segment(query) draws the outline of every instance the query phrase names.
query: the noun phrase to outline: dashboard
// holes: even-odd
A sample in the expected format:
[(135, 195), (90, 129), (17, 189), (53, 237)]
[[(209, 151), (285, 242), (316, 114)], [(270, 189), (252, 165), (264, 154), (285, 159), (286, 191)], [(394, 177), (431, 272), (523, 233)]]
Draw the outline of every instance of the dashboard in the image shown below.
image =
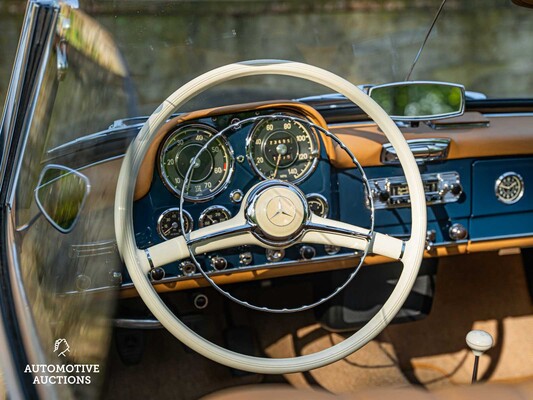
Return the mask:
[[(151, 178), (141, 172), (137, 183), (134, 219), (137, 246), (142, 249), (202, 227), (226, 221), (236, 214), (247, 191), (260, 180), (277, 179), (295, 184), (304, 192), (311, 212), (323, 217), (340, 218), (339, 210), (338, 175), (346, 172), (332, 168), (329, 153), (333, 153), (333, 143), (319, 131), (326, 125), (319, 114), (311, 108), (297, 103), (271, 104), (256, 103), (239, 109), (232, 107), (177, 117), (164, 127), (143, 165), (150, 170)], [(333, 258), (355, 257), (353, 251), (332, 246), (312, 246), (303, 244), (284, 249), (264, 249), (258, 246), (240, 246), (236, 243), (235, 248), (197, 257), (207, 273), (222, 275), (232, 272), (255, 271), (277, 267), (298, 266), (305, 263), (328, 262)], [(193, 262), (186, 260), (165, 267), (165, 277), (160, 281), (167, 282), (198, 278), (200, 274)], [(365, 210), (368, 218), (364, 225), (369, 225), (369, 210)], [(181, 196), (184, 204), (180, 210)]]
[[(371, 210), (369, 196), (373, 199), (375, 214), (375, 231), (405, 239), (410, 235), (409, 195), (401, 169), (385, 137), (374, 124), (368, 122), (328, 125), (314, 108), (298, 102), (257, 103), (199, 111), (174, 117), (160, 131), (143, 164), (135, 186), (134, 223), (137, 246), (144, 249), (189, 231), (225, 221), (236, 214), (248, 189), (261, 180), (276, 178), (294, 183), (305, 193), (311, 211), (318, 215), (365, 227), (370, 227)], [(533, 196), (528, 188), (533, 187), (533, 149), (530, 139), (530, 116), (493, 116), (487, 124), (471, 124), (480, 116), (468, 113), (443, 129), (432, 126), (406, 127), (402, 129), (419, 164), (428, 203), (428, 224), (426, 257), (431, 257), (533, 245)], [(283, 250), (272, 250), (236, 244), (234, 248), (197, 257), (203, 269), (220, 283), (228, 283), (353, 267), (362, 255), (358, 252), (333, 246), (299, 244)], [(165, 276), (154, 284), (160, 292), (200, 287), (206, 284), (193, 262), (186, 260), (165, 266)], [(343, 141), (360, 161), (369, 180), (370, 194), (366, 191), (359, 172), (343, 150), (317, 129), (328, 129)], [(510, 120), (521, 128), (510, 137), (502, 137), (501, 128)], [(122, 284), (126, 298), (135, 293), (126, 272)], [(373, 264), (393, 261), (381, 256), (369, 256), (364, 263)], [(182, 183), (187, 174), (191, 184), (185, 189)]]

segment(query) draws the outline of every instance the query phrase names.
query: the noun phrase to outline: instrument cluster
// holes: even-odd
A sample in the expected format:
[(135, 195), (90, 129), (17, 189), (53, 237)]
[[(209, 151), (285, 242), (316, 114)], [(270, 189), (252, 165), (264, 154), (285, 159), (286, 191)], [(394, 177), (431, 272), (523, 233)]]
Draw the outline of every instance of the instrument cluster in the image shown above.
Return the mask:
[[(166, 133), (159, 145), (155, 158), (156, 166), (148, 195), (138, 199), (134, 208), (137, 244), (141, 249), (182, 235), (189, 232), (229, 220), (237, 214), (248, 190), (260, 180), (276, 179), (296, 184), (305, 192), (310, 212), (323, 217), (339, 217), (331, 206), (331, 170), (327, 159), (326, 146), (322, 144), (318, 128), (299, 112), (271, 108), (263, 110), (239, 111), (227, 114), (209, 115), (178, 124)], [(237, 246), (233, 248), (211, 254), (200, 254), (197, 259), (209, 273), (225, 270), (258, 268), (280, 263), (322, 259), (340, 253), (340, 249), (332, 246), (294, 246), (285, 250), (266, 250), (258, 246)], [(198, 275), (195, 264), (188, 260), (166, 266), (167, 279), (190, 277)], [(183, 209), (180, 213), (179, 205), (183, 199)]]
[[(212, 199), (228, 186), (234, 171), (235, 158), (232, 146), (224, 135), (217, 135), (217, 131), (209, 125), (195, 123), (178, 128), (168, 136), (161, 147), (159, 155), (159, 172), (166, 187), (179, 198), (182, 194), (186, 200), (193, 202), (204, 202)], [(279, 179), (294, 183), (298, 183), (306, 179), (316, 167), (319, 156), (319, 143), (316, 132), (309, 125), (289, 116), (274, 116), (258, 119), (251, 128), (246, 138), (246, 157), (252, 170), (262, 179)], [(184, 189), (183, 184), (188, 173), (188, 187)]]

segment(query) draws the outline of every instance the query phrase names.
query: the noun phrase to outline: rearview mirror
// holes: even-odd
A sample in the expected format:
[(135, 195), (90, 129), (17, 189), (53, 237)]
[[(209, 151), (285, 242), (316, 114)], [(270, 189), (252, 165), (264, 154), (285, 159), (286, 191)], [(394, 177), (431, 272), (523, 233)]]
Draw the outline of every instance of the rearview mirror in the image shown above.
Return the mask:
[(415, 81), (406, 81), (404, 82), (392, 83), (370, 87), (369, 96), (381, 106), (389, 115), (393, 120), (404, 121), (426, 121), (446, 118), (463, 115), (464, 111), (465, 101), (465, 91), (464, 86), (456, 84), (437, 82)]
[(87, 196), (90, 191), (90, 186), (88, 178), (79, 172), (64, 166), (51, 164), (46, 166), (41, 173), (38, 185), (35, 191), (36, 202), (40, 210), (49, 222), (62, 233), (68, 233), (74, 228), (84, 204)]

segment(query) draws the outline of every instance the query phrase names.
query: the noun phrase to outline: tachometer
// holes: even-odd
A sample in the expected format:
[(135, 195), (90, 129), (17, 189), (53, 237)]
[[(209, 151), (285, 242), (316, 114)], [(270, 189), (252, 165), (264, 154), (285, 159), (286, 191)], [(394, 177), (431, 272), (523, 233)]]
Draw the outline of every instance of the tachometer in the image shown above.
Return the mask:
[(249, 162), (257, 173), (264, 179), (279, 179), (295, 183), (299, 182), (306, 178), (317, 165), (319, 152), (316, 134), (303, 123), (288, 117), (278, 117), (274, 117), (260, 120), (255, 124), (247, 140), (247, 154)]
[[(166, 186), (177, 195), (181, 195), (184, 178), (194, 158), (198, 153), (217, 132), (205, 125), (187, 125), (175, 131), (165, 140), (160, 152), (160, 172)], [(231, 177), (234, 162), (232, 149), (226, 139), (221, 136), (212, 141), (209, 145), (198, 157), (192, 170), (189, 188), (184, 195), (185, 199), (192, 201), (205, 201), (211, 199), (226, 187)]]

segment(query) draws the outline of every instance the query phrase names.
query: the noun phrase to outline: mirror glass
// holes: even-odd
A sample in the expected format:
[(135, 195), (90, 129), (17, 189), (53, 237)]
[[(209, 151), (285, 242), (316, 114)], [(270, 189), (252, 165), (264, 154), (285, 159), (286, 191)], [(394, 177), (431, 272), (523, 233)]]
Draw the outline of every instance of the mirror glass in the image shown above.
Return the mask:
[(61, 232), (66, 233), (70, 232), (74, 227), (90, 189), (89, 181), (87, 177), (80, 173), (67, 167), (56, 165), (48, 165), (43, 170), (40, 177), (38, 186), (35, 190), (36, 200), (40, 210), (45, 216), (49, 222)]
[(461, 85), (437, 82), (423, 82), (410, 81), (381, 85), (370, 88), (369, 93), (370, 97), (374, 100), (395, 120), (414, 121), (439, 119), (462, 115), (464, 112), (464, 87)]

